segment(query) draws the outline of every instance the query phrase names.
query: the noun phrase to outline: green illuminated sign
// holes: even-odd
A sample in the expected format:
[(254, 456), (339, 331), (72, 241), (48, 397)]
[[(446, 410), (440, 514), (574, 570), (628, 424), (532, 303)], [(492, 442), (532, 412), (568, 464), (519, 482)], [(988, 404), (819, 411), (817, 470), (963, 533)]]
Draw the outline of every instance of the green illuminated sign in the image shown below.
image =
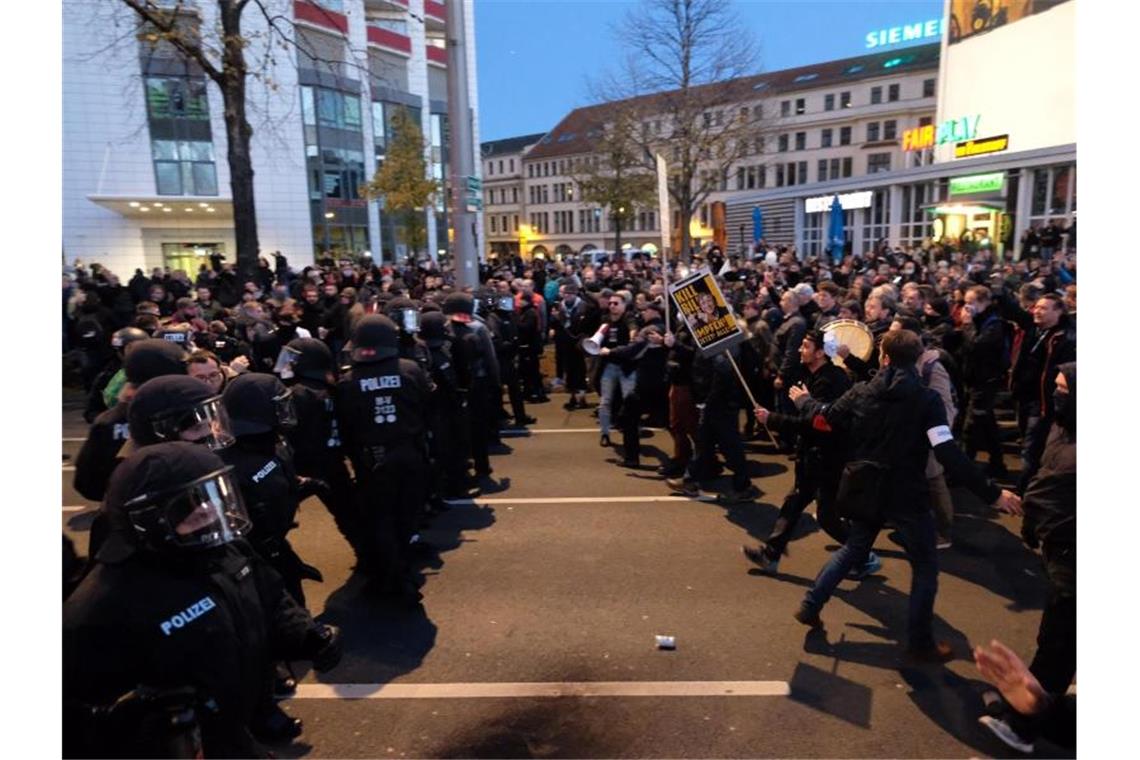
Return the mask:
[(949, 195), (963, 195), (987, 192), (1000, 192), (1004, 184), (1004, 172), (997, 172), (959, 177), (949, 179)]

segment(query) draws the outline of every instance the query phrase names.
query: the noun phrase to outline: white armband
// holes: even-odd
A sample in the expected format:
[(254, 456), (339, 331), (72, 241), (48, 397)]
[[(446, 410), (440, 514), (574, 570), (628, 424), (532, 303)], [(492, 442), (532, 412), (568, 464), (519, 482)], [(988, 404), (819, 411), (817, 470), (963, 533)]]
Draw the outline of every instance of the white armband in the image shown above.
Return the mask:
[(927, 430), (927, 435), (932, 448), (946, 442), (953, 441), (953, 436), (951, 430), (947, 425), (940, 425)]

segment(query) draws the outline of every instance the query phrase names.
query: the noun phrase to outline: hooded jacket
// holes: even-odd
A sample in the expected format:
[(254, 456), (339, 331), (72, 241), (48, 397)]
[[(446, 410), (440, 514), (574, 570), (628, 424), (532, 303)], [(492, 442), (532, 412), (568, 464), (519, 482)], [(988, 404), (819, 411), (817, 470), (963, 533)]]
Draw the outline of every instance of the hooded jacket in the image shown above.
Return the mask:
[(1058, 411), (1042, 455), (1040, 468), (1027, 487), (1023, 499), (1025, 514), (1024, 534), (1029, 533), (1039, 542), (1047, 558), (1054, 553), (1071, 550), (1072, 560), (1075, 567), (1077, 486), (1076, 421), (1076, 363), (1072, 362), (1061, 365), (1060, 370), (1065, 376), (1069, 389), (1066, 408)]

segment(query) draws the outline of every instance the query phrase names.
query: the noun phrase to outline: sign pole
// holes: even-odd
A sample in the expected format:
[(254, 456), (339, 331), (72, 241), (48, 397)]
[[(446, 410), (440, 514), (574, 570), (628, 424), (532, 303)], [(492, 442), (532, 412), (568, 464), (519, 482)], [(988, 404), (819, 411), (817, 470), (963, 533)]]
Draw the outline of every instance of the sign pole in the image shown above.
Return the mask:
[[(754, 414), (754, 409), (759, 406), (729, 349), (725, 354), (733, 368), (752, 405), (750, 412)], [(774, 442), (775, 440), (766, 424), (761, 423), (770, 441)]]

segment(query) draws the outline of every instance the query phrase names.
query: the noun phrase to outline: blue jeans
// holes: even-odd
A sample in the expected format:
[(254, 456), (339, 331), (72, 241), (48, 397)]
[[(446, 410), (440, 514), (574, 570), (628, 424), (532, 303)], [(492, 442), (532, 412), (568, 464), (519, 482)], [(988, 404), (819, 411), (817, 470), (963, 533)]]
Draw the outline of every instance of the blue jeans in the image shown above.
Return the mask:
[[(908, 618), (908, 633), (909, 645), (914, 648), (927, 648), (934, 644), (932, 625), (938, 573), (935, 520), (930, 510), (900, 512), (890, 516), (901, 534), (912, 571)], [(816, 578), (813, 586), (805, 595), (803, 606), (818, 613), (830, 598), (838, 585), (847, 575), (850, 570), (865, 562), (883, 523), (867, 523), (852, 519), (848, 541), (831, 556)]]
[(612, 417), (612, 406), (615, 394), (620, 384), (622, 397), (627, 398), (633, 394), (636, 388), (637, 374), (636, 369), (628, 374), (622, 373), (620, 366), (613, 363), (605, 365), (600, 379), (601, 397), (598, 418), (602, 435), (609, 435)]

